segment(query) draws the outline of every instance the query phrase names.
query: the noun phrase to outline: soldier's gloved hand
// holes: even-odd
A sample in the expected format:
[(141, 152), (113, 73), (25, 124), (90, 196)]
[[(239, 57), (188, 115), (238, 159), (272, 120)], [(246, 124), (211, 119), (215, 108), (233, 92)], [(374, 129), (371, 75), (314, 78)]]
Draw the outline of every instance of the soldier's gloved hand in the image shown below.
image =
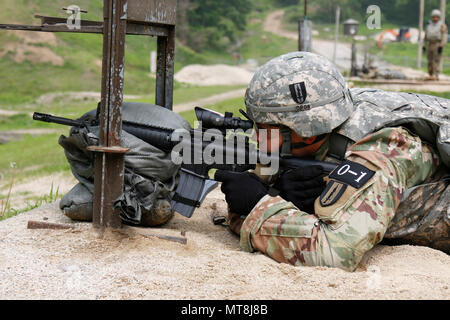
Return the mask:
[(214, 177), (214, 180), (222, 182), (221, 189), (225, 196), (225, 198), (231, 212), (242, 215), (248, 215), (261, 198), (266, 195), (269, 187), (256, 176), (255, 174), (247, 172), (240, 173), (231, 171), (217, 170)]
[(316, 165), (306, 167), (293, 169), (285, 171), (276, 181), (273, 187), (280, 191), (280, 196), (286, 200), (291, 202), (299, 209), (309, 213), (314, 213), (314, 201), (322, 192), (327, 185), (323, 179), (326, 175), (321, 166), (314, 166)]
[(443, 47), (438, 47), (437, 52), (438, 50), (438, 54), (442, 54), (443, 50)]

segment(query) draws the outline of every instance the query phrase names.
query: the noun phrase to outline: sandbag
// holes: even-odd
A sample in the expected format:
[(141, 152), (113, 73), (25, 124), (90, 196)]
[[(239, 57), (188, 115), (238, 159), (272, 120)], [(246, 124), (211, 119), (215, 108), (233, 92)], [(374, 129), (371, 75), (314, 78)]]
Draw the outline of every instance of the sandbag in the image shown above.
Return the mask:
[[(179, 166), (173, 163), (169, 154), (141, 140), (125, 131), (122, 131), (121, 146), (129, 149), (124, 158), (125, 167), (123, 193), (114, 202), (114, 206), (120, 209), (120, 216), (123, 221), (133, 224), (145, 226), (154, 226), (166, 223), (173, 215), (173, 211), (170, 206), (170, 193), (177, 187)], [(94, 154), (88, 151), (87, 146), (98, 145), (99, 126), (89, 126), (84, 128), (72, 127), (69, 137), (62, 135), (59, 140), (59, 144), (63, 147), (72, 172), (79, 183), (63, 197), (60, 203), (60, 207), (64, 214), (73, 220), (88, 221), (92, 220), (93, 211), (92, 200), (94, 188)], [(139, 103), (124, 103), (122, 109), (122, 120), (146, 125), (169, 129), (190, 129), (189, 123), (179, 115), (169, 110), (159, 106)], [(96, 118), (97, 110), (92, 110), (84, 115), (79, 119), (90, 123)]]

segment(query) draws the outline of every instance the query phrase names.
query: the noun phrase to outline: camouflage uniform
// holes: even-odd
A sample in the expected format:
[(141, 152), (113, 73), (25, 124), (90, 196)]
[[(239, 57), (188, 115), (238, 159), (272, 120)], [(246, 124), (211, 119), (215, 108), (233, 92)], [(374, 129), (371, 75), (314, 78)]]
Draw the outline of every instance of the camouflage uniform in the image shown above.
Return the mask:
[[(280, 262), (298, 265), (338, 267), (351, 272), (355, 269), (365, 253), (385, 237), (400, 238), (405, 242), (428, 245), (450, 253), (450, 215), (448, 202), (450, 191), (447, 180), (438, 181), (442, 170), (446, 173), (450, 164), (450, 100), (425, 95), (387, 92), (373, 89), (357, 89), (347, 90), (343, 78), (329, 62), (303, 52), (296, 52), (276, 58), (258, 70), (249, 86), (246, 97), (247, 112), (255, 122), (287, 126), (301, 136), (307, 137), (330, 132), (341, 135), (349, 141), (345, 158), (363, 166), (375, 174), (358, 189), (348, 185), (333, 204), (323, 202), (330, 185), (340, 182), (329, 178), (326, 189), (315, 203), (315, 214), (304, 212), (282, 198), (266, 196), (259, 201), (241, 225), (234, 218), (230, 226), (240, 231), (241, 247), (248, 252), (258, 250)], [(316, 160), (332, 161), (329, 153), (330, 143), (326, 142), (314, 156)], [(289, 84), (297, 83), (314, 75), (318, 78), (308, 80), (293, 92)], [(304, 98), (297, 110), (291, 108), (302, 94)], [(342, 95), (340, 100), (332, 100), (338, 95)], [(285, 109), (278, 113), (275, 108)], [(319, 104), (312, 101), (322, 100)]]
[(437, 52), (439, 47), (444, 48), (447, 42), (448, 35), (448, 29), (445, 23), (444, 24), (441, 20), (437, 22), (432, 22), (428, 25), (426, 30), (424, 42), (426, 43), (427, 47), (428, 72), (431, 77), (437, 78), (439, 74), (439, 70), (442, 57), (442, 53)]
[[(244, 222), (240, 232), (242, 248), (247, 251), (260, 250), (277, 261), (298, 265), (338, 267), (350, 271), (354, 270), (365, 253), (382, 240), (396, 212), (405, 190), (424, 181), (435, 173), (439, 163), (439, 158), (429, 146), (403, 128), (384, 128), (370, 135), (353, 145), (348, 152), (347, 159), (363, 164), (377, 173), (359, 190), (347, 189), (346, 193), (332, 206), (322, 206), (318, 198), (315, 203), (315, 215), (298, 210), (293, 204), (278, 197), (266, 196), (258, 203)], [(446, 232), (448, 236), (448, 224)]]

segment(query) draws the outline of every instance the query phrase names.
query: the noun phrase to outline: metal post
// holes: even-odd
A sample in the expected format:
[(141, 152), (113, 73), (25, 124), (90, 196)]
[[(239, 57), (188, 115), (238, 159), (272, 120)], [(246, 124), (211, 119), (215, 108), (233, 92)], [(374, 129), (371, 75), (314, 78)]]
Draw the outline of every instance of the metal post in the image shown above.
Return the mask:
[(106, 227), (121, 228), (121, 222), (118, 209), (113, 209), (113, 202), (121, 195), (123, 188), (124, 154), (127, 150), (120, 147), (122, 118), (120, 113), (123, 100), (124, 63), (125, 40), (127, 20), (127, 0), (104, 0), (104, 26), (102, 80), (102, 93), (100, 115), (99, 145), (88, 149), (97, 153), (95, 157), (93, 226), (102, 229)]
[(304, 51), (311, 52), (312, 50), (312, 22), (305, 17), (304, 18), (299, 20), (299, 32), (298, 45), (299, 51)]
[(158, 37), (157, 44), (157, 62), (156, 85), (156, 104), (172, 110), (173, 102), (173, 86), (174, 64), (175, 42), (175, 26), (169, 27), (168, 36), (166, 37)]
[(333, 62), (336, 63), (337, 47), (338, 38), (339, 30), (340, 11), (340, 9), (339, 5), (336, 9), (335, 34), (334, 48), (333, 55)]
[(350, 75), (353, 76), (357, 76), (357, 55), (355, 39), (353, 37), (353, 40), (351, 50), (351, 68)]
[(303, 51), (312, 52), (312, 23), (311, 21), (307, 19), (307, 0), (304, 0), (304, 17), (300, 19), (299, 18), (298, 27), (298, 49), (299, 51)]

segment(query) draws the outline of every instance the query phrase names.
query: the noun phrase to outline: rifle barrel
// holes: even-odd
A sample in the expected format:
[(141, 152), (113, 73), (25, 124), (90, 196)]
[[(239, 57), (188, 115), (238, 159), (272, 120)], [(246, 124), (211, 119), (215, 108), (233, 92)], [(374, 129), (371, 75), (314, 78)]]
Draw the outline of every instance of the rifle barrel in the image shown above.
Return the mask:
[(44, 122), (55, 123), (68, 126), (72, 126), (79, 127), (81, 128), (87, 126), (81, 121), (75, 120), (54, 116), (53, 116), (49, 114), (34, 112), (33, 116), (33, 120), (43, 121)]

